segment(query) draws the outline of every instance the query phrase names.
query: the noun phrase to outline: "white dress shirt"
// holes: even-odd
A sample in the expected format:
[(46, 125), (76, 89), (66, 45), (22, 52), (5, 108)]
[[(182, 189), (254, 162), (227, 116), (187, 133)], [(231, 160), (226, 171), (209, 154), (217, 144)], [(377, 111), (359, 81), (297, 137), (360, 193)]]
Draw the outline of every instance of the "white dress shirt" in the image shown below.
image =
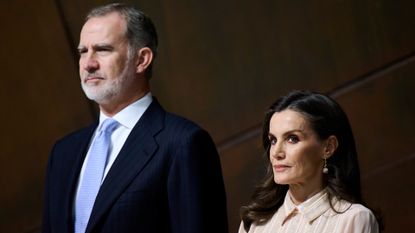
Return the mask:
[[(150, 92), (135, 102), (129, 105), (112, 117), (114, 119), (120, 124), (113, 132), (111, 136), (111, 140), (107, 162), (102, 180), (101, 182), (103, 182), (111, 167), (118, 155), (125, 142), (132, 130), (143, 114), (147, 109), (151, 103), (153, 99)], [(101, 127), (104, 120), (109, 117), (101, 112), (100, 111), (99, 124), (93, 135), (91, 142), (90, 142), (88, 151), (84, 161), (78, 181), (76, 193), (76, 196), (74, 200), (74, 205), (76, 202), (76, 198), (78, 194), (79, 186), (83, 178), (85, 166), (89, 156), (90, 152), (90, 146), (95, 139), (98, 131)]]

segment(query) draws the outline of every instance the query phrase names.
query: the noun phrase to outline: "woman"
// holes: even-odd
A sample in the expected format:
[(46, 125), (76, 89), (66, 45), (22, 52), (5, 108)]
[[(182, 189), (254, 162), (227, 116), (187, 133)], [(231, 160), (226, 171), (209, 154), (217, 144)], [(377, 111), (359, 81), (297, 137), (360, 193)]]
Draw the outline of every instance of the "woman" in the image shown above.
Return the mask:
[(241, 208), (241, 216), (242, 220), (239, 233), (287, 232), (350, 233), (375, 233), (379, 232), (378, 222), (372, 212), (362, 204), (360, 184), (360, 176), (354, 137), (347, 117), (339, 105), (332, 99), (324, 95), (306, 91), (294, 91), (274, 102), (266, 114), (263, 131), (263, 145), (270, 161), (264, 181), (257, 187), (249, 204)]

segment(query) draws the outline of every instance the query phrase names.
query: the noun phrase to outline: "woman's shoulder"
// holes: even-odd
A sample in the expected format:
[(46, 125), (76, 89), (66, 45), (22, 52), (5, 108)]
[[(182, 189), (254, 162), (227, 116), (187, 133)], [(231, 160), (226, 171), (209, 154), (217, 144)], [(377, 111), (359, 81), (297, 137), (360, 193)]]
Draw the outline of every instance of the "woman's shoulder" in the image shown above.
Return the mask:
[(370, 209), (363, 205), (358, 203), (351, 203), (347, 201), (341, 200), (343, 201), (339, 201), (339, 212), (343, 212), (348, 215), (365, 215), (368, 217), (374, 217), (374, 215), (372, 211)]
[(340, 201), (341, 211), (341, 219), (340, 228), (345, 229), (354, 229), (347, 232), (360, 232), (375, 233), (379, 232), (378, 225), (376, 218), (373, 212), (368, 208), (362, 204), (346, 202), (347, 201)]

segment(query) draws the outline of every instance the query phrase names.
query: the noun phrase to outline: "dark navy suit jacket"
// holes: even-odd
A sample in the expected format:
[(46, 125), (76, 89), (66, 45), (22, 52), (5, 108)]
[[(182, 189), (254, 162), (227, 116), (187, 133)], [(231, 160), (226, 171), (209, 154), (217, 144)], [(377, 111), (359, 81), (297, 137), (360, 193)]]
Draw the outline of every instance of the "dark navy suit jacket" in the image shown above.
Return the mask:
[[(201, 233), (206, 232), (227, 233), (226, 199), (219, 157), (213, 142), (208, 133), (192, 122), (164, 111), (155, 98), (133, 129), (109, 171), (98, 193), (89, 221), (86, 232), (91, 233), (125, 233), (129, 232), (152, 233)], [(93, 133), (98, 123), (94, 124), (71, 134), (58, 141), (54, 146), (49, 157), (46, 180), (44, 211), (42, 228), (44, 233), (66, 233), (73, 232), (73, 214), (74, 198), (78, 177)]]

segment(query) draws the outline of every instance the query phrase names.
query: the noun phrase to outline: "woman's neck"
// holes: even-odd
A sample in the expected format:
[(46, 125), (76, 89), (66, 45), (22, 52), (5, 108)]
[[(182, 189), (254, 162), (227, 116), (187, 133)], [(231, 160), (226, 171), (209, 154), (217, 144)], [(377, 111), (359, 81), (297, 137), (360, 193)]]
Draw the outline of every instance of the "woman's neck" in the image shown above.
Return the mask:
[(289, 192), (291, 199), (295, 205), (298, 205), (302, 203), (310, 198), (322, 190), (323, 190), (323, 187), (322, 186), (316, 187), (310, 187), (310, 188), (300, 185), (290, 185), (289, 188)]

